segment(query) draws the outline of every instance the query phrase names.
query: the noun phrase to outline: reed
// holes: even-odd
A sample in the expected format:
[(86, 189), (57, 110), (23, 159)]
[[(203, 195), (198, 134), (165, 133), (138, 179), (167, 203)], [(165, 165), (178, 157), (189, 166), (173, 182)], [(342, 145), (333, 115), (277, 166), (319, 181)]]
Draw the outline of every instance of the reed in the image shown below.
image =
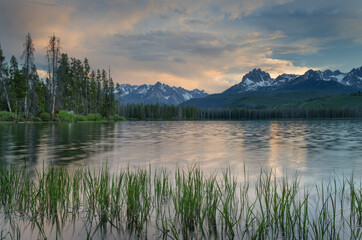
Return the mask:
[(84, 226), (82, 238), (105, 238), (124, 237), (138, 239), (160, 238), (167, 239), (362, 239), (362, 182), (351, 175), (348, 179), (332, 176), (330, 180), (318, 183), (313, 187), (300, 186), (299, 177), (277, 176), (275, 172), (262, 170), (255, 181), (250, 180), (245, 170), (240, 181), (228, 169), (222, 172), (209, 175), (204, 174), (197, 165), (186, 170), (180, 169), (171, 172), (161, 169), (124, 168), (112, 174), (107, 166), (97, 170), (81, 169), (70, 172), (62, 167), (51, 167), (38, 170), (2, 165), (0, 169), (0, 239), (25, 239), (27, 235), (21, 236), (29, 225), (37, 234), (38, 238), (46, 238), (52, 235), (55, 228), (56, 238), (62, 238), (62, 232), (81, 222)]

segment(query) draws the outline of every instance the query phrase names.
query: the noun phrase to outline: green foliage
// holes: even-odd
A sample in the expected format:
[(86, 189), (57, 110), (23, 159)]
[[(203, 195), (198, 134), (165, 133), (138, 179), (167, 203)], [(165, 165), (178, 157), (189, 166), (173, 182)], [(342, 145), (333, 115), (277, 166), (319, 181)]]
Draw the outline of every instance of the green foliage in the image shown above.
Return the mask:
[(119, 113), (127, 119), (138, 120), (230, 120), (253, 119), (277, 119), (288, 118), (286, 119), (301, 118), (305, 119), (314, 118), (362, 118), (362, 102), (360, 96), (338, 95), (337, 96), (314, 99), (298, 106), (294, 105), (290, 105), (275, 107), (243, 107), (206, 109), (180, 105), (176, 106), (159, 105), (131, 104), (123, 105), (119, 107)]
[(87, 121), (87, 116), (79, 115), (74, 115), (74, 121), (77, 121), (75, 122), (80, 121)]
[(111, 119), (113, 120), (111, 121), (126, 121), (126, 118), (122, 116), (115, 115), (114, 116), (113, 115)]
[(39, 117), (41, 120), (42, 121), (50, 121), (51, 119), (51, 117), (49, 113), (45, 112), (44, 112), (40, 114)]
[(59, 121), (71, 122), (86, 121), (102, 121), (102, 118), (100, 114), (88, 114), (87, 116), (75, 114), (62, 110), (56, 115), (56, 119)]
[(324, 97), (316, 98), (311, 99), (301, 104), (300, 103), (300, 107), (309, 108), (330, 108), (334, 109), (351, 108), (351, 107), (358, 108), (362, 109), (362, 94), (361, 96), (358, 92), (348, 95), (344, 94), (340, 95)]
[(21, 107), (25, 97), (27, 89), (26, 78), (21, 72), (18, 67), (18, 63), (16, 58), (13, 55), (10, 61), (9, 76), (10, 84), (9, 95), (12, 108), (15, 112), (21, 111)]
[[(20, 71), (18, 62), (14, 55), (8, 63), (6, 63), (0, 46), (0, 110), (7, 110), (11, 112), (24, 112), (27, 119), (31, 120), (30, 113), (36, 116), (43, 112), (50, 112), (52, 119), (71, 122), (76, 121), (101, 121), (103, 117), (109, 120), (115, 114), (116, 106), (114, 91), (114, 84), (110, 74), (110, 70), (92, 70), (87, 57), (83, 61), (78, 59), (70, 57), (65, 53), (60, 54), (59, 38), (51, 35), (47, 49), (47, 56), (50, 72), (48, 78), (43, 80), (38, 77), (33, 55), (34, 47), (30, 34), (28, 34), (26, 40), (22, 57), (24, 61)], [(86, 117), (89, 114), (95, 114)], [(58, 112), (56, 116), (53, 115)]]
[(182, 104), (185, 106), (192, 106), (205, 109), (210, 108), (259, 108), (290, 107), (294, 107), (307, 101), (310, 99), (331, 96), (341, 95), (341, 93), (336, 91), (328, 90), (308, 90), (300, 90), (302, 91), (278, 92), (265, 92), (257, 93), (235, 94), (212, 94), (204, 98), (196, 98), (192, 99)]
[(14, 114), (6, 111), (0, 111), (0, 121), (11, 121), (15, 119)]
[(38, 103), (39, 111), (41, 112), (45, 112), (47, 108), (46, 106), (47, 100), (47, 88), (44, 82), (38, 79), (36, 86), (35, 91), (38, 97)]
[(61, 109), (57, 115), (56, 113), (56, 119), (59, 119), (57, 120), (62, 121), (73, 122), (75, 118), (75, 115), (72, 113), (62, 110)]
[(351, 93), (350, 96), (362, 96), (362, 92), (360, 90), (357, 92)]
[(20, 112), (16, 114), (15, 113), (16, 119), (16, 121), (21, 122), (25, 121), (24, 112)]
[(87, 121), (102, 121), (102, 116), (99, 114), (88, 114), (87, 117)]

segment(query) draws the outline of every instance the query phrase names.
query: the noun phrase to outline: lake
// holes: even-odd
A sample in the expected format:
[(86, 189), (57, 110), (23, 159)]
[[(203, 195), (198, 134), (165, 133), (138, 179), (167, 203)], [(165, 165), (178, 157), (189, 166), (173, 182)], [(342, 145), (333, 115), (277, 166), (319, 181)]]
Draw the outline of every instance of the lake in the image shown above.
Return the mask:
[(152, 122), (86, 123), (30, 124), (18, 124), (4, 123), (0, 124), (0, 156), (2, 160), (15, 165), (23, 165), (26, 159), (27, 166), (41, 168), (50, 165), (59, 165), (71, 169), (82, 167), (98, 168), (106, 164), (112, 169), (122, 168), (128, 166), (146, 167), (150, 165), (155, 168), (163, 167), (169, 169), (177, 167), (186, 168), (195, 164), (199, 165), (204, 171), (212, 173), (220, 169), (231, 168), (236, 175), (245, 168), (252, 174), (259, 172), (260, 168), (273, 169), (279, 173), (295, 174), (297, 170), (301, 176), (312, 177), (317, 177), (354, 172), (358, 173), (362, 172), (362, 120), (298, 120), (296, 121), (186, 121)]
[[(253, 239), (257, 238), (274, 239), (360, 239), (362, 222), (362, 192), (361, 188), (362, 158), (362, 120), (285, 120), (281, 121), (183, 121), (96, 123), (0, 123), (0, 159), (6, 165), (20, 169), (26, 164), (29, 175), (0, 168), (0, 200), (0, 239), (12, 239), (19, 235), (21, 239), (57, 238), (62, 239), (166, 239), (170, 238), (191, 239)], [(52, 166), (59, 169), (66, 169), (68, 173), (45, 172)], [(177, 175), (175, 169), (185, 170), (185, 174)], [(202, 172), (201, 176), (194, 168), (195, 164)], [(80, 172), (76, 169), (90, 169), (90, 172)], [(105, 167), (109, 170), (103, 172), (97, 171)], [(107, 171), (114, 173), (111, 179)]]

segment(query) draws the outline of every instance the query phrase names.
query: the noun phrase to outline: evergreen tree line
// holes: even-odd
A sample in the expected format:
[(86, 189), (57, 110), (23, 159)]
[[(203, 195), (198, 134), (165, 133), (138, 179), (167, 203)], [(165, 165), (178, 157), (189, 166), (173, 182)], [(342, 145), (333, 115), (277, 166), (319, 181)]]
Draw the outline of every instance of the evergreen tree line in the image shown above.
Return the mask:
[(269, 108), (265, 109), (245, 108), (204, 109), (199, 109), (194, 107), (178, 105), (178, 106), (157, 105), (137, 104), (129, 104), (125, 105), (119, 105), (117, 112), (128, 119), (143, 120), (231, 120), (254, 119), (286, 119), (301, 118), (305, 119), (316, 118), (362, 118), (362, 109), (353, 107), (347, 108), (328, 108), (324, 107), (316, 108), (299, 108), (295, 107), (285, 108)]
[(75, 58), (71, 58), (65, 53), (61, 53), (60, 40), (54, 35), (51, 36), (46, 47), (47, 52), (46, 56), (48, 69), (48, 77), (44, 80), (39, 78), (36, 65), (34, 59), (35, 48), (30, 33), (26, 37), (23, 47), (23, 52), (20, 58), (21, 62), (20, 64), (15, 56), (12, 56), (9, 62), (6, 62), (0, 43), (0, 111), (7, 111), (16, 115), (21, 115), (26, 119), (33, 120), (31, 119), (42, 114), (48, 114), (53, 120), (60, 109), (82, 115), (95, 114), (99, 114), (103, 117), (108, 119), (115, 114), (116, 106), (116, 102), (114, 94), (114, 83), (111, 77), (110, 69), (106, 70), (92, 70), (86, 57), (83, 61)]

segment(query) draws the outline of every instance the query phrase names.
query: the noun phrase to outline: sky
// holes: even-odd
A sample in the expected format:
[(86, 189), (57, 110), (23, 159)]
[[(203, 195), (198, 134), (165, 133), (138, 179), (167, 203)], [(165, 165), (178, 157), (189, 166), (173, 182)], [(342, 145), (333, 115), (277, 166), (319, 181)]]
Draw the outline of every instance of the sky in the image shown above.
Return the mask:
[(220, 92), (241, 81), (243, 75), (255, 68), (260, 68), (275, 77), (282, 73), (302, 74), (309, 69), (337, 69), (347, 72), (362, 65), (362, 0), (196, 0), (33, 0), (0, 0), (0, 43), (7, 59), (14, 55), (19, 59), (22, 52), (26, 34), (30, 32), (35, 44), (35, 59), (39, 70), (46, 69), (45, 49), (50, 35), (54, 34), (61, 39), (61, 51), (72, 57), (82, 59), (87, 58), (94, 69), (111, 68), (112, 77), (117, 83), (142, 84), (154, 84), (158, 81), (173, 86), (180, 86), (190, 90), (196, 88), (212, 93)]

